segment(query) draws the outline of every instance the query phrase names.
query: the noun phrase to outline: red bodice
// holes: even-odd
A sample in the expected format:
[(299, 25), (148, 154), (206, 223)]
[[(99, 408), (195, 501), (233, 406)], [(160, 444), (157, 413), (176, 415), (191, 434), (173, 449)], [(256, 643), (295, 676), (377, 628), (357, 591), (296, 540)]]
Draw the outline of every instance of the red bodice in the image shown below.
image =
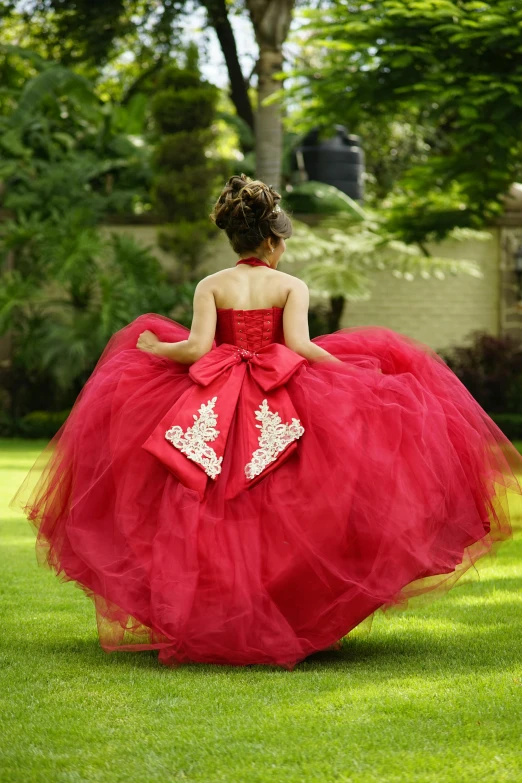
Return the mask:
[(283, 307), (248, 309), (217, 308), (216, 342), (217, 346), (191, 365), (188, 374), (195, 384), (189, 394), (182, 395), (155, 428), (143, 447), (161, 461), (187, 486), (204, 498), (207, 485), (207, 477), (218, 480), (231, 425), (235, 420), (241, 434), (233, 456), (239, 463), (229, 476), (225, 498), (236, 497), (245, 488), (251, 486), (285, 461), (296, 450), (296, 442), (304, 432), (286, 386), (287, 381), (308, 362), (284, 344), (282, 322)]
[(274, 342), (284, 344), (283, 326), (282, 322), (283, 308), (278, 307), (244, 310), (231, 308), (217, 308), (216, 344), (228, 343), (252, 351), (258, 350), (262, 347)]

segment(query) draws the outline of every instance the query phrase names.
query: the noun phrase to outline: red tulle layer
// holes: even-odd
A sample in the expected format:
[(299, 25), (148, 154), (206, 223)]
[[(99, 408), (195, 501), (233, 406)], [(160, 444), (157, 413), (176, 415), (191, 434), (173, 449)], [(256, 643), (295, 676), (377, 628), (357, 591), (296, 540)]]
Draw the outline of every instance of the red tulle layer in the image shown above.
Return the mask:
[(425, 347), (383, 328), (344, 329), (314, 341), (342, 360), (342, 364), (316, 361), (299, 369), (286, 385), (305, 431), (294, 454), (255, 486), (229, 501), (223, 497), (234, 440), (242, 438), (239, 424), (233, 422), (219, 480), (210, 482), (203, 502), (141, 446), (163, 415), (192, 384), (187, 367), (135, 350), (138, 333), (149, 328), (166, 341), (185, 340), (189, 331), (171, 320), (151, 314), (142, 316), (113, 337), (64, 426), (38, 460), (15, 499), (38, 529), (37, 550), (40, 561), (52, 567), (63, 579), (76, 581), (95, 602), (101, 646), (106, 650), (158, 649), (162, 663), (272, 664), (292, 668), (307, 655), (331, 645), (376, 611), (406, 604), (413, 597), (447, 591), (470, 566), (511, 534), (508, 494), (522, 492), (517, 476), (522, 474), (522, 458), (440, 358)]

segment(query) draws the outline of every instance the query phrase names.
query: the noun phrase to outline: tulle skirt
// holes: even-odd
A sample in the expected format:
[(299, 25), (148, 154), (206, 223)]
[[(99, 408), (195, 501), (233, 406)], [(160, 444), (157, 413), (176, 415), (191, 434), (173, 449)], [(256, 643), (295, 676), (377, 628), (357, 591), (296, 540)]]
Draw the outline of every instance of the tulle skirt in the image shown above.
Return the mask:
[(270, 664), (292, 669), (300, 660), (342, 638), (377, 610), (404, 607), (413, 599), (445, 593), (472, 565), (510, 536), (509, 495), (521, 493), (522, 457), (444, 363), (427, 347), (384, 328), (352, 328), (314, 339), (343, 362), (307, 362), (288, 381), (287, 388), (305, 431), (292, 456), (258, 483), (231, 499), (224, 498), (227, 479), (235, 468), (234, 445), (242, 436), (240, 420), (233, 420), (219, 479), (208, 483), (204, 498), (185, 486), (158, 460), (141, 446), (174, 402), (193, 385), (186, 366), (135, 349), (138, 334), (148, 328), (166, 342), (187, 339), (188, 329), (166, 318), (148, 313), (114, 335), (64, 425), (39, 458), (14, 499), (37, 529), (37, 557), (65, 580), (74, 580), (95, 603), (100, 643), (105, 651), (157, 649), (161, 663)]

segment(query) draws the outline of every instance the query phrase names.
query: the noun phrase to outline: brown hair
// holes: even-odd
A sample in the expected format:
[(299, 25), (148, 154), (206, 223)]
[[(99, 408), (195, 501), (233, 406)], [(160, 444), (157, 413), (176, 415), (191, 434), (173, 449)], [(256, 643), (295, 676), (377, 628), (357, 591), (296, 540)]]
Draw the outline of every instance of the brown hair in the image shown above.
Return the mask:
[(218, 228), (225, 230), (234, 251), (239, 254), (256, 250), (265, 239), (271, 236), (279, 242), (280, 238), (289, 238), (292, 234), (292, 223), (286, 212), (279, 206), (280, 194), (271, 187), (260, 180), (253, 180), (244, 174), (233, 176), (228, 180), (213, 209), (210, 217)]

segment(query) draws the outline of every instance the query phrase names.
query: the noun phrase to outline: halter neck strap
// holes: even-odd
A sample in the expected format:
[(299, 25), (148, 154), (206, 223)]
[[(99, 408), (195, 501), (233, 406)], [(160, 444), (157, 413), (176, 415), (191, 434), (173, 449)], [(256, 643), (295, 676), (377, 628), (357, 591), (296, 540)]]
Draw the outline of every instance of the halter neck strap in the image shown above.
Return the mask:
[(270, 264), (263, 260), (256, 257), (247, 257), (249, 258), (240, 259), (236, 262), (236, 266), (240, 264), (246, 264), (252, 266), (265, 266), (270, 267)]

